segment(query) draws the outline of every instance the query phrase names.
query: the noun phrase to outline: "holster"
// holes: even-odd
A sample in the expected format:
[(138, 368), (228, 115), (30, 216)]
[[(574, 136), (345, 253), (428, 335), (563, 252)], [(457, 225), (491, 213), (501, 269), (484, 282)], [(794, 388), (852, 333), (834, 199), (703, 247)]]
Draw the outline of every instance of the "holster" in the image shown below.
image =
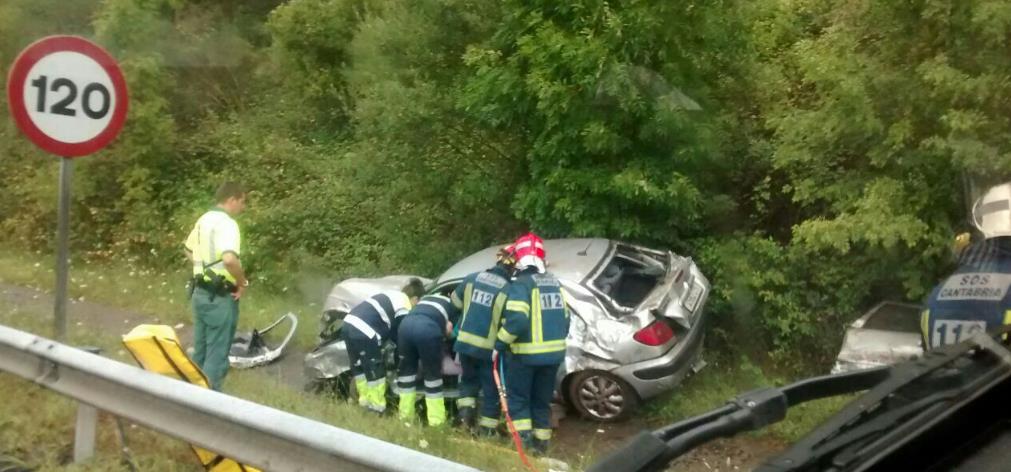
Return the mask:
[(221, 275), (210, 270), (205, 270), (202, 276), (195, 276), (193, 285), (198, 286), (210, 292), (210, 301), (213, 301), (216, 296), (225, 296), (236, 291), (238, 286), (228, 281)]

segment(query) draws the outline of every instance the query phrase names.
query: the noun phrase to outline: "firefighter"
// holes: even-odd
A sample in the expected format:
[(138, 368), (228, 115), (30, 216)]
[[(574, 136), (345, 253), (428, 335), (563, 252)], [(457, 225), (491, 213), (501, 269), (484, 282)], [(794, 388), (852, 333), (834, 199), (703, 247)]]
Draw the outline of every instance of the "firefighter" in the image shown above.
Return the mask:
[(386, 406), (386, 372), (383, 357), (383, 342), (392, 341), (400, 322), (425, 291), (423, 283), (418, 278), (413, 278), (399, 291), (384, 291), (373, 295), (350, 310), (344, 321), (342, 332), (351, 364), (351, 370), (359, 397), (358, 401), (360, 406), (377, 413), (384, 413)]
[(954, 273), (932, 290), (921, 318), (921, 328), (925, 350), (966, 340), (971, 336), (1005, 324), (1011, 324), (1011, 244), (1011, 182), (990, 188), (977, 202), (972, 209), (973, 221), (985, 239), (968, 245), (968, 238), (960, 235), (961, 240), (955, 243), (966, 247), (958, 253), (959, 266)]
[(459, 319), (459, 312), (448, 297), (441, 295), (425, 295), (404, 318), (399, 327), (396, 340), (399, 359), (397, 383), (400, 395), (399, 404), (399, 416), (401, 420), (409, 421), (415, 419), (415, 408), (418, 379), (418, 368), (420, 360), (425, 399), (426, 415), (429, 426), (442, 426), (446, 420), (446, 410), (443, 392), (443, 377), (442, 364), (446, 339), (452, 335), (454, 321)]
[(546, 452), (551, 438), (550, 405), (553, 395), (557, 371), (564, 359), (569, 325), (569, 314), (559, 281), (545, 270), (545, 252), (542, 240), (531, 232), (517, 240), (514, 245), (517, 273), (515, 279), (508, 287), (502, 327), (498, 330), (494, 356), (504, 363), (508, 408), (525, 446), (540, 454)]
[(480, 418), (478, 422), (478, 435), (493, 436), (496, 432), (500, 408), (499, 399), (492, 372), (492, 354), (506, 299), (506, 291), (515, 263), (513, 250), (509, 246), (499, 251), (496, 265), (484, 271), (468, 274), (452, 293), (452, 302), (462, 313), (454, 349), (458, 354), (462, 370), (460, 385), (461, 398), (457, 402), (460, 422), (467, 427), (473, 426), (477, 394), (481, 391), (481, 405)]

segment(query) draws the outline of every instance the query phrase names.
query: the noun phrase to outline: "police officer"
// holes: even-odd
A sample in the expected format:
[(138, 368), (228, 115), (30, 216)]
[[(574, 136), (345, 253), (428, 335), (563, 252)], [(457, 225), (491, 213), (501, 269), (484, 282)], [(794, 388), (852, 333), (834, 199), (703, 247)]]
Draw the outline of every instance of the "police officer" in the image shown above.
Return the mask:
[(345, 342), (351, 364), (351, 372), (354, 377), (359, 397), (359, 405), (376, 413), (383, 413), (386, 408), (386, 372), (383, 356), (383, 343), (387, 341), (395, 342), (394, 337), (400, 322), (424, 292), (424, 286), (419, 279), (413, 277), (401, 291), (384, 291), (374, 295), (352, 308), (344, 320), (342, 331), (342, 337)]
[(990, 188), (973, 206), (973, 222), (982, 233), (985, 239), (970, 245), (959, 253), (959, 266), (954, 273), (932, 290), (921, 318), (921, 326), (924, 350), (962, 341), (977, 333), (984, 332), (1004, 324), (1011, 324), (1011, 236), (1011, 182)]
[(246, 207), (246, 190), (236, 182), (224, 182), (216, 191), (216, 205), (202, 215), (197, 221), (185, 241), (185, 251), (193, 266), (193, 274), (191, 300), (194, 317), (193, 361), (206, 375), (212, 389), (220, 391), (229, 368), (228, 353), (236, 328), (239, 311), (239, 301), (249, 284), (240, 261), (240, 231), (234, 217), (240, 214)]
[(399, 416), (401, 420), (409, 421), (414, 419), (418, 376), (418, 367), (420, 360), (424, 389), (426, 413), (429, 426), (440, 426), (446, 422), (446, 410), (443, 392), (443, 373), (442, 369), (445, 341), (452, 334), (454, 322), (458, 321), (459, 311), (446, 296), (436, 294), (423, 296), (418, 303), (404, 318), (399, 327), (397, 338), (397, 346), (399, 361), (397, 382), (400, 395), (399, 404)]
[(504, 359), (508, 409), (524, 444), (540, 454), (546, 452), (552, 433), (550, 423), (550, 405), (553, 395), (556, 373), (564, 359), (569, 322), (569, 315), (559, 281), (552, 275), (545, 272), (545, 253), (543, 243), (535, 234), (529, 233), (517, 240), (514, 246), (518, 271), (515, 279), (508, 287), (502, 327), (498, 331), (495, 349), (497, 358)]
[(471, 427), (474, 419), (477, 393), (481, 392), (481, 415), (478, 421), (478, 435), (491, 436), (496, 433), (500, 408), (499, 399), (492, 372), (492, 354), (506, 299), (506, 291), (515, 263), (514, 254), (511, 248), (504, 248), (499, 252), (496, 265), (488, 270), (470, 274), (457, 286), (452, 295), (453, 304), (463, 311), (454, 348), (458, 354), (462, 370), (460, 382), (461, 397), (457, 402), (461, 422), (466, 426)]

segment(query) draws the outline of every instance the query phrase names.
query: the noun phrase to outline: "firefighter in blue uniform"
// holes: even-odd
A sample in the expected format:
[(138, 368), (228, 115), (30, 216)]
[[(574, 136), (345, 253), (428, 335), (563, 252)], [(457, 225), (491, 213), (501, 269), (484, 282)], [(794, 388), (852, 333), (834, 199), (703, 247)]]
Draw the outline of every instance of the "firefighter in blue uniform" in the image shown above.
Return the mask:
[(921, 318), (921, 327), (924, 350), (967, 340), (970, 336), (1011, 323), (1011, 247), (1011, 183), (993, 187), (976, 202), (973, 209), (973, 220), (985, 239), (970, 245), (959, 254), (959, 266), (955, 272), (932, 290)]
[(377, 413), (383, 413), (386, 408), (386, 372), (382, 352), (384, 342), (395, 342), (394, 336), (400, 322), (424, 292), (424, 285), (419, 279), (413, 278), (401, 291), (389, 290), (373, 295), (350, 310), (344, 321), (342, 332), (351, 364), (351, 370), (359, 397), (359, 405)]
[(409, 421), (415, 418), (416, 393), (418, 385), (418, 368), (420, 360), (425, 397), (426, 416), (429, 426), (442, 426), (446, 421), (446, 410), (443, 392), (443, 380), (442, 363), (444, 355), (445, 340), (452, 334), (454, 322), (458, 321), (459, 312), (448, 297), (436, 294), (424, 296), (403, 319), (399, 326), (396, 340), (399, 360), (397, 383), (399, 391), (399, 416), (401, 420)]
[(552, 433), (550, 422), (550, 405), (553, 395), (557, 370), (564, 360), (569, 323), (569, 315), (559, 281), (552, 275), (545, 272), (545, 255), (542, 240), (531, 233), (516, 240), (515, 247), (518, 271), (515, 279), (508, 287), (503, 323), (498, 332), (495, 348), (496, 354), (504, 363), (508, 407), (515, 426), (526, 446), (539, 453), (546, 452)]
[(496, 435), (500, 408), (499, 399), (492, 372), (492, 355), (506, 299), (506, 292), (515, 262), (512, 248), (499, 251), (497, 264), (488, 270), (470, 274), (457, 286), (452, 295), (453, 304), (462, 311), (454, 351), (458, 353), (462, 371), (460, 382), (460, 398), (457, 402), (459, 420), (467, 427), (473, 426), (478, 391), (481, 391), (481, 406), (478, 433), (484, 436)]

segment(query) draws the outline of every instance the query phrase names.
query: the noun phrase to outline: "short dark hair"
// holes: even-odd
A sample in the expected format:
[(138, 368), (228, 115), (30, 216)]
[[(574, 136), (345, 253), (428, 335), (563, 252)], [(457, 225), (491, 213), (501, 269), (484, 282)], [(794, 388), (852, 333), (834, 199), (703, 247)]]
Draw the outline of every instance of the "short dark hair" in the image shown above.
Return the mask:
[(425, 287), (422, 281), (416, 277), (412, 277), (409, 281), (408, 284), (403, 287), (402, 290), (408, 297), (419, 297), (419, 298), (425, 294)]
[(225, 203), (230, 198), (243, 198), (246, 194), (246, 189), (239, 183), (232, 181), (226, 181), (219, 186), (215, 194), (216, 203)]

